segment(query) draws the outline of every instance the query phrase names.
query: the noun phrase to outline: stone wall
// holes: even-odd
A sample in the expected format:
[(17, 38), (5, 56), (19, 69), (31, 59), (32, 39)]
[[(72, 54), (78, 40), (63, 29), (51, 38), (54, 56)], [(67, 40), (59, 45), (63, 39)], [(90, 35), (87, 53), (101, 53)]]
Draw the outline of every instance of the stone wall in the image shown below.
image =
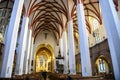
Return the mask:
[[(110, 53), (107, 39), (104, 40), (104, 41), (98, 44), (97, 44), (90, 48), (90, 53), (91, 63), (93, 75), (94, 75), (98, 72), (97, 71), (95, 63), (96, 61), (101, 55), (104, 56), (105, 59), (108, 63), (110, 73), (111, 72), (113, 72), (112, 61), (111, 62), (111, 57)], [(76, 57), (76, 64), (79, 63), (81, 63), (80, 56), (80, 54), (77, 54)]]

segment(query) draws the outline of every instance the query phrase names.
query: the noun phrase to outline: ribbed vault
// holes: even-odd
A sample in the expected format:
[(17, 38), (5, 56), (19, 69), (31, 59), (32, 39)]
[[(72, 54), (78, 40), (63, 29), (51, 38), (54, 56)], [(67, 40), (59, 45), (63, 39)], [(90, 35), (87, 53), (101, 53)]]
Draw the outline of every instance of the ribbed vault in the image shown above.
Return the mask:
[[(33, 36), (35, 37), (37, 36), (39, 32), (44, 31), (48, 31), (52, 33), (53, 34), (54, 34), (56, 40), (58, 41), (58, 40), (61, 36), (64, 29), (68, 30), (67, 29), (68, 13), (68, 1), (70, 0), (25, 0), (23, 8), (23, 15), (27, 15), (30, 18), (29, 25), (30, 23), (29, 27), (31, 27), (33, 32)], [(102, 23), (101, 14), (99, 5), (99, 1), (97, 0), (84, 0), (83, 5), (84, 3), (84, 7), (85, 17), (87, 27), (86, 27), (89, 33), (91, 33), (91, 26), (89, 22), (89, 17), (92, 17), (96, 19), (101, 25)], [(2, 16), (5, 17), (7, 16), (8, 21), (10, 17), (10, 13), (8, 16), (8, 14), (6, 14), (11, 12), (12, 6), (14, 2), (14, 0), (1, 0), (0, 5), (0, 11), (3, 11), (4, 8), (6, 15)], [(76, 12), (76, 1), (78, 0), (72, 0), (74, 5), (72, 7), (71, 16), (73, 20), (73, 25), (75, 34), (76, 32), (78, 33), (77, 19)], [(117, 9), (118, 5), (118, 0), (113, 0), (115, 4), (116, 10), (119, 10)], [(66, 22), (63, 21), (63, 16), (62, 16), (63, 14), (66, 19)], [(0, 17), (0, 21), (4, 18)], [(29, 6), (27, 7), (26, 8), (26, 3)]]
[[(34, 36), (36, 37), (39, 32), (42, 31), (46, 31), (46, 30), (54, 34), (56, 39), (59, 39), (62, 33), (63, 27), (64, 27), (62, 19), (62, 15), (60, 14), (64, 14), (67, 18), (67, 9), (63, 0), (60, 0), (59, 2), (56, 0), (43, 0), (38, 3), (34, 2), (35, 3), (31, 4), (35, 6), (31, 6), (30, 12), (29, 15), (34, 14), (33, 18), (32, 19), (31, 28), (32, 26)], [(33, 9), (34, 7), (34, 11)]]

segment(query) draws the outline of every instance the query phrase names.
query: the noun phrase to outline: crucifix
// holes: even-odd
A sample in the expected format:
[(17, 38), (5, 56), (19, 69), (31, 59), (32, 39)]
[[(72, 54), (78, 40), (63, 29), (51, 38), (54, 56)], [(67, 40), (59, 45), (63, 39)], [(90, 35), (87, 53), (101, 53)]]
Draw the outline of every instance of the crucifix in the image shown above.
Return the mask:
[(48, 33), (44, 33), (45, 37), (46, 40), (47, 38)]

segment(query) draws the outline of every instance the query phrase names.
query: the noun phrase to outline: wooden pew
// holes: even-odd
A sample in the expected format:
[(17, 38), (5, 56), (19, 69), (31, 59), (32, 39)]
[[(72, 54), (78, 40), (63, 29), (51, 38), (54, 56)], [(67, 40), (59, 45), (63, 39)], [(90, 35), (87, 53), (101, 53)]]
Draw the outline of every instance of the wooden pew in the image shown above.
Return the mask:
[[(54, 73), (49, 73), (51, 72), (47, 73), (48, 78), (51, 80), (68, 80), (68, 77), (71, 77), (72, 79), (73, 80), (115, 80), (113, 79), (106, 79), (106, 77), (104, 76), (92, 76), (86, 77), (82, 77), (81, 74), (72, 75), (68, 74), (64, 74)], [(40, 73), (28, 74), (20, 75), (22, 76), (17, 75), (13, 77), (11, 78), (13, 79), (0, 79), (1, 80), (44, 80), (41, 72)]]
[(74, 80), (105, 80), (104, 77), (105, 76), (94, 76), (84, 77), (77, 75), (68, 75)]
[(49, 75), (49, 79), (52, 80), (66, 80), (68, 75), (66, 74), (60, 74), (56, 73), (52, 73)]

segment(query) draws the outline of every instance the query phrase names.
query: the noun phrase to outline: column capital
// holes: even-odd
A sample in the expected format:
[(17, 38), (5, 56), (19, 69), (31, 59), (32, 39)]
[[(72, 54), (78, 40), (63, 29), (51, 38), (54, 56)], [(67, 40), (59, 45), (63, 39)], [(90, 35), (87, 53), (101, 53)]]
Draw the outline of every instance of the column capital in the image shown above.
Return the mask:
[(32, 29), (32, 25), (31, 27), (28, 23), (28, 27), (31, 31)]
[(63, 32), (67, 30), (66, 29), (64, 26), (63, 31)]
[(83, 3), (84, 0), (76, 0), (77, 2), (77, 4)]
[(68, 13), (68, 23), (71, 19), (72, 21), (72, 18), (69, 10)]
[(68, 10), (67, 13), (67, 21), (70, 21), (72, 19), (71, 14), (70, 7), (69, 9), (70, 6), (68, 2), (68, 0), (67, 1)]

